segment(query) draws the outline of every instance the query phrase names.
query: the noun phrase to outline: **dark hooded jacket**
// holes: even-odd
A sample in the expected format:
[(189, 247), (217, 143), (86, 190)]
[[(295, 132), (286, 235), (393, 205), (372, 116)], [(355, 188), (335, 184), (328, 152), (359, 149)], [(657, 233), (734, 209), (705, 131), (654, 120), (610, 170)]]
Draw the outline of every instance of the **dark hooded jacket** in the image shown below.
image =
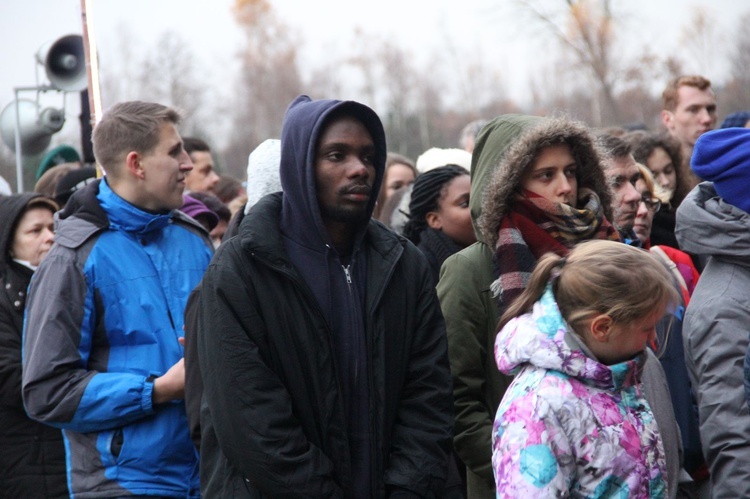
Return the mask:
[[(353, 102), (313, 101), (302, 95), (289, 106), (282, 133), (281, 174), (283, 192), (266, 196), (251, 209), (241, 222), (238, 235), (223, 243), (200, 285), (187, 315), (195, 317), (198, 355), (204, 389), (201, 407), (201, 477), (203, 494), (208, 497), (387, 497), (438, 497), (447, 472), (452, 426), (452, 406), (444, 326), (426, 261), (415, 247), (374, 220), (364, 219), (356, 235), (353, 254), (341, 259), (324, 226), (318, 205), (315, 170), (318, 142), (332, 115), (348, 114), (362, 121), (375, 143), (376, 176), (370, 192), (378, 192), (384, 171), (385, 137), (379, 119), (369, 108)], [(367, 215), (372, 213), (376, 197), (371, 195)]]
[(9, 255), (17, 225), (29, 202), (43, 196), (39, 194), (25, 193), (6, 197), (0, 196), (0, 216), (4, 222), (0, 231), (0, 278), (2, 285), (0, 296), (0, 423), (0, 497), (66, 497), (68, 493), (65, 471), (65, 453), (61, 431), (30, 419), (24, 410), (21, 392), (22, 329), (27, 289), (33, 273), (31, 269), (16, 262)]
[(706, 258), (707, 263), (688, 305), (683, 326), (683, 340), (686, 363), (698, 407), (702, 446), (711, 474), (711, 498), (750, 497), (750, 412), (743, 387), (743, 362), (750, 346), (748, 338), (748, 325), (750, 321), (750, 302), (747, 297), (750, 286), (750, 214), (729, 203), (717, 193), (713, 183), (704, 181), (691, 191), (677, 210), (676, 235), (681, 247), (691, 254)]

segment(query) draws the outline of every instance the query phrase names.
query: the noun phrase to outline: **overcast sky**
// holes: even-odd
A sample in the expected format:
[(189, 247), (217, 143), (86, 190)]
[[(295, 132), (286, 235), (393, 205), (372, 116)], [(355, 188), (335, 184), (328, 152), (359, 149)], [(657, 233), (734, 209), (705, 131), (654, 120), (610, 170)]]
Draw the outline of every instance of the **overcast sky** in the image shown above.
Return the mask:
[[(511, 98), (520, 99), (528, 83), (528, 65), (544, 57), (545, 45), (551, 43), (541, 35), (539, 28), (527, 29), (513, 13), (512, 0), (380, 0), (373, 2), (346, 0), (270, 0), (272, 6), (288, 26), (298, 31), (305, 41), (301, 61), (313, 64), (327, 53), (349, 42), (355, 29), (392, 38), (419, 58), (445, 48), (448, 42), (469, 51), (482, 46), (483, 53), (503, 54), (502, 64)], [(135, 53), (153, 47), (160, 34), (167, 31), (177, 32), (190, 42), (198, 59), (203, 62), (209, 84), (228, 86), (232, 83), (227, 71), (235, 67), (234, 57), (243, 39), (229, 12), (233, 0), (94, 0), (92, 13), (100, 55), (110, 65), (116, 65), (123, 33), (130, 33), (128, 44)], [(34, 56), (41, 45), (67, 34), (81, 34), (81, 0), (0, 0), (0, 38), (3, 42), (2, 69), (0, 73), (0, 109), (13, 100), (13, 87), (34, 85), (36, 69)], [(680, 53), (680, 31), (692, 15), (694, 6), (703, 6), (721, 33), (732, 34), (740, 16), (750, 10), (750, 3), (734, 0), (617, 0), (613, 3), (623, 14), (622, 22), (633, 27), (633, 47), (639, 47), (646, 43), (656, 53)], [(708, 76), (719, 84), (725, 76), (726, 68), (717, 63)], [(77, 95), (69, 95), (68, 122), (74, 121), (77, 113)], [(47, 95), (43, 98), (55, 104), (61, 97)]]

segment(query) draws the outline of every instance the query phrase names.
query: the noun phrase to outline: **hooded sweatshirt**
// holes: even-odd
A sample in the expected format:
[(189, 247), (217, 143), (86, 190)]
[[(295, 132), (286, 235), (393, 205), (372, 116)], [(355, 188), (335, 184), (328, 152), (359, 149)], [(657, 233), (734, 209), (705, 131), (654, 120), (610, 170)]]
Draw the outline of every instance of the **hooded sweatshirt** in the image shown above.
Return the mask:
[(727, 202), (718, 195), (712, 183), (705, 181), (692, 190), (677, 210), (676, 235), (682, 250), (708, 260), (686, 310), (683, 326), (683, 338), (686, 362), (698, 406), (701, 440), (711, 476), (711, 498), (750, 497), (750, 413), (743, 385), (743, 365), (749, 346), (750, 303), (748, 299), (750, 280), (750, 214)]
[(642, 498), (667, 497), (665, 456), (656, 421), (643, 392), (640, 376), (646, 357), (642, 354), (633, 359), (607, 366), (597, 361), (564, 322), (549, 286), (530, 313), (512, 320), (498, 334), (495, 346), (497, 365), (502, 372), (516, 375), (498, 409), (493, 431), (493, 463), (497, 486), (497, 497), (563, 497), (569, 494), (578, 497), (623, 497)]
[[(301, 96), (289, 108), (282, 135), (281, 175), (283, 192), (266, 195), (243, 218), (238, 235), (222, 244), (194, 295), (197, 323), (195, 334), (204, 389), (201, 406), (201, 484), (207, 497), (441, 497), (445, 482), (452, 425), (450, 382), (443, 323), (424, 257), (413, 245), (374, 220), (369, 220), (352, 252), (343, 262), (324, 227), (315, 189), (315, 156), (320, 138), (332, 114), (344, 110), (365, 123), (376, 147), (371, 192), (377, 192), (385, 158), (385, 142), (374, 113), (360, 104), (336, 101), (312, 101)], [(366, 293), (359, 268), (365, 265)], [(349, 265), (349, 283), (342, 264)], [(193, 369), (186, 358), (186, 371)], [(374, 198), (366, 209), (370, 214)]]
[(341, 369), (341, 382), (353, 460), (352, 469), (356, 490), (366, 490), (371, 482), (371, 423), (370, 419), (367, 350), (363, 311), (366, 286), (365, 279), (367, 264), (361, 245), (367, 223), (374, 208), (377, 196), (371, 194), (367, 208), (367, 216), (362, 218), (361, 225), (352, 229), (356, 231), (353, 252), (344, 259), (336, 250), (324, 224), (318, 204), (315, 169), (318, 142), (330, 121), (331, 113), (345, 112), (359, 119), (369, 131), (375, 146), (375, 178), (370, 180), (372, 193), (378, 193), (385, 168), (386, 148), (384, 131), (380, 120), (372, 110), (358, 103), (329, 100), (312, 101), (306, 96), (300, 96), (292, 102), (288, 108), (282, 133), (282, 142), (280, 176), (284, 194), (281, 212), (281, 226), (284, 245), (291, 260), (313, 293), (333, 333), (336, 360)]

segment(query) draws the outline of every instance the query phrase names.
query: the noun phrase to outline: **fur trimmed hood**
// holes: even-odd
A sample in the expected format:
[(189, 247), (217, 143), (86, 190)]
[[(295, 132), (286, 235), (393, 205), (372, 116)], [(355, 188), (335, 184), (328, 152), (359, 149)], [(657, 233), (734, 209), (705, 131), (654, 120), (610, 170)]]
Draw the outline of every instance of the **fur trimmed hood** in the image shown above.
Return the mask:
[(486, 188), (480, 215), (476, 224), (482, 240), (493, 249), (496, 245), (500, 223), (511, 207), (517, 191), (519, 182), (540, 152), (545, 148), (561, 144), (567, 144), (577, 165), (577, 175), (578, 189), (589, 188), (599, 196), (606, 219), (612, 221), (612, 193), (601, 163), (603, 155), (596, 146), (594, 136), (584, 124), (565, 118), (549, 118), (525, 127), (522, 133), (512, 138), (510, 144), (504, 144), (505, 153)]

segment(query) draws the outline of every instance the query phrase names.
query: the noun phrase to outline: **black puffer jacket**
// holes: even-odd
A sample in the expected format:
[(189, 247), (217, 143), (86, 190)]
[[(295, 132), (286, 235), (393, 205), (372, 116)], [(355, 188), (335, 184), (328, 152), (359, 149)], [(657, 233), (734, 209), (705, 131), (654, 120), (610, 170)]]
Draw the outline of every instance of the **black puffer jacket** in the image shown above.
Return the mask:
[(47, 498), (68, 497), (68, 492), (65, 471), (65, 454), (61, 431), (29, 419), (24, 410), (21, 393), (21, 356), (24, 309), (27, 289), (33, 273), (29, 268), (14, 262), (10, 256), (10, 250), (16, 225), (29, 201), (42, 195), (27, 193), (5, 197), (0, 196), (0, 217), (3, 221), (0, 231), (0, 280), (2, 287), (0, 294), (0, 498)]
[[(223, 243), (201, 284), (198, 317), (198, 349), (205, 390), (201, 409), (202, 439), (202, 490), (207, 497), (357, 497), (356, 491), (346, 490), (350, 458), (344, 426), (344, 415), (333, 356), (330, 330), (304, 281), (286, 257), (277, 225), (281, 194), (267, 196), (244, 218), (239, 236)], [(366, 235), (368, 256), (367, 339), (370, 346), (371, 408), (374, 425), (375, 477), (386, 477), (375, 485), (375, 497), (383, 497), (388, 486), (408, 488), (423, 497), (438, 497), (447, 472), (447, 456), (450, 449), (452, 414), (444, 328), (426, 262), (414, 246), (372, 220)]]

